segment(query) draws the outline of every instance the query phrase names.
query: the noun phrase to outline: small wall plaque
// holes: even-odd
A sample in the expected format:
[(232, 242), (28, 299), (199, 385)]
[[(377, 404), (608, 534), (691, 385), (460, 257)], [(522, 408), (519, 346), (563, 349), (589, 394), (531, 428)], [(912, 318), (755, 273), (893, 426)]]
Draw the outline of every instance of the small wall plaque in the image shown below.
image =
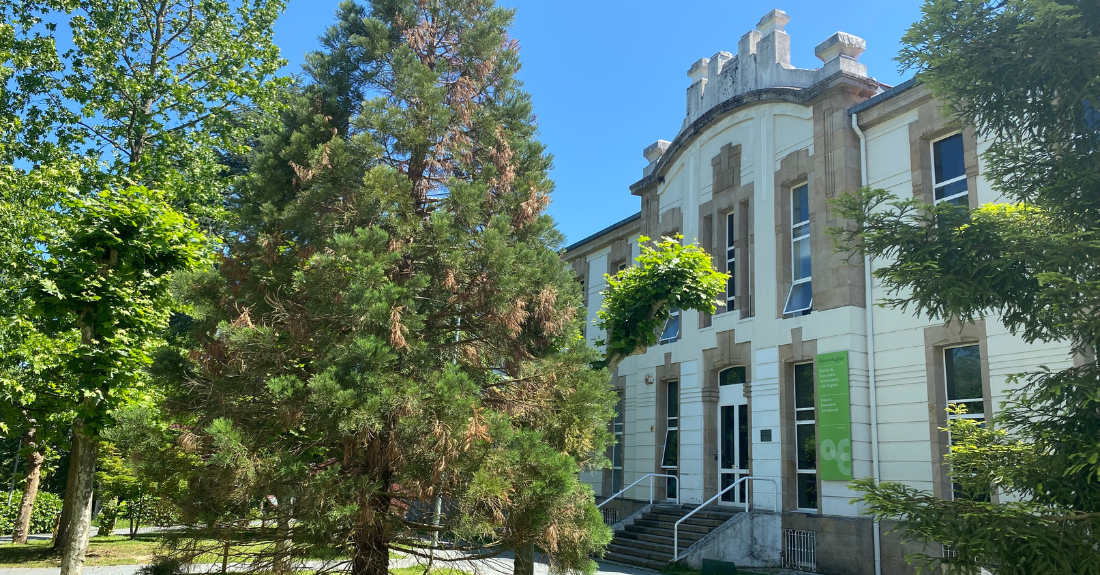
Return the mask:
[(655, 380), (655, 378), (654, 374), (646, 374), (644, 380), (646, 385), (650, 385), (654, 384)]
[(760, 429), (760, 442), (772, 442), (772, 429)]

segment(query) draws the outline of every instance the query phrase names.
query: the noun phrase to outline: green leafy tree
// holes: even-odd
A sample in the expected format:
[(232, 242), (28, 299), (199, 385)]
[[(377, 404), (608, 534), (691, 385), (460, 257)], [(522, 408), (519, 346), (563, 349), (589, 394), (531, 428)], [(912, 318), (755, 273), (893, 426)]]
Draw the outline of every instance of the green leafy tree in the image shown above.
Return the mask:
[(127, 401), (142, 381), (153, 348), (166, 326), (171, 302), (167, 284), (170, 273), (197, 267), (205, 250), (205, 240), (193, 222), (169, 206), (161, 194), (140, 187), (89, 195), (71, 194), (58, 209), (64, 217), (64, 227), (53, 228), (50, 236), (30, 239), (24, 250), (25, 267), (32, 270), (37, 284), (28, 287), (27, 298), (35, 304), (30, 313), (41, 319), (41, 329), (49, 335), (79, 334), (80, 343), (58, 355), (71, 379), (69, 391), (81, 399), (76, 403), (69, 477), (66, 494), (73, 513), (62, 558), (62, 573), (78, 573), (81, 569), (89, 535), (95, 467), (100, 433), (111, 424), (110, 412)]
[[(165, 201), (212, 232), (223, 231), (227, 188), (235, 176), (232, 160), (246, 152), (248, 143), (270, 114), (279, 87), (288, 83), (273, 76), (283, 63), (271, 39), (273, 22), (285, 4), (281, 1), (163, 0), (0, 0), (0, 123), (2, 171), (0, 206), (5, 232), (12, 229), (17, 251), (25, 248), (24, 238), (59, 237), (69, 228), (57, 206), (67, 203), (67, 189), (74, 188), (84, 197), (94, 199), (100, 189), (118, 190), (135, 184), (164, 192), (147, 199), (153, 203)], [(29, 330), (64, 340), (53, 347), (72, 345), (77, 332), (59, 332), (49, 325), (62, 320), (27, 313), (29, 286), (37, 285), (34, 264), (27, 271), (16, 267), (4, 271), (13, 281), (2, 329), (3, 360), (10, 366), (27, 364), (27, 356), (43, 353), (20, 343), (33, 340)], [(50, 382), (75, 404), (85, 401), (83, 386), (68, 384), (79, 377), (59, 377)], [(67, 496), (54, 547), (66, 545), (75, 500)], [(89, 466), (72, 465), (68, 484), (91, 483)], [(72, 36), (72, 47), (60, 53), (53, 37), (60, 31)], [(68, 574), (75, 564), (65, 562), (62, 569)], [(116, 384), (109, 391), (126, 395)], [(29, 262), (17, 256), (5, 262)], [(30, 390), (27, 379), (17, 385)], [(28, 395), (43, 399), (47, 392)]]
[(1100, 3), (1063, 0), (927, 0), (922, 19), (906, 33), (901, 59), (945, 104), (945, 113), (993, 138), (984, 156), (986, 177), (1008, 203), (986, 204), (972, 211), (952, 205), (927, 206), (914, 199), (901, 200), (880, 189), (844, 196), (836, 207), (856, 224), (852, 229), (832, 231), (847, 248), (888, 262), (874, 272), (890, 295), (884, 303), (936, 319), (967, 322), (991, 313), (1027, 342), (1067, 342), (1082, 361), (1062, 371), (1042, 370), (1012, 378), (1019, 386), (994, 417), (995, 427), (983, 428), (966, 419), (951, 422), (952, 450), (947, 460), (952, 478), (970, 493), (988, 492), (992, 486), (1002, 495), (998, 504), (977, 497), (940, 500), (902, 485), (865, 479), (855, 482), (873, 514), (883, 519), (900, 519), (899, 529), (906, 539), (947, 544), (958, 554), (949, 558), (911, 557), (924, 565), (949, 564), (956, 573), (977, 573), (981, 566), (995, 566), (999, 574), (1100, 573), (1100, 464), (1100, 370), (1095, 355), (1100, 339), (1100, 267), (1100, 81)]
[(423, 558), (449, 559), (461, 551), (484, 557), (535, 544), (547, 553), (555, 570), (593, 570), (591, 558), (611, 538), (578, 471), (605, 448), (614, 401), (605, 372), (590, 369), (595, 354), (579, 336), (580, 293), (558, 254), (563, 239), (545, 210), (553, 186), (547, 175), (551, 160), (538, 140), (529, 97), (514, 78), (519, 65), (517, 47), (507, 34), (513, 13), (488, 1), (401, 2), (343, 3), (320, 51), (307, 59), (311, 86), (288, 94), (282, 129), (262, 138), (231, 204), (237, 226), (216, 271), (193, 275), (190, 301), (192, 349), (184, 354), (166, 353), (156, 373), (176, 390), (169, 402), (178, 423), (178, 443), (197, 465), (166, 466), (187, 489), (180, 502), (183, 525), (176, 549), (194, 557), (204, 541), (237, 539), (263, 500), (261, 544), (226, 550), (259, 571), (289, 572), (304, 559), (325, 554), (350, 558), (337, 566), (362, 575), (386, 574), (391, 550)]
[(717, 297), (725, 288), (728, 275), (715, 270), (710, 255), (695, 244), (681, 245), (680, 238), (663, 238), (655, 247), (648, 245), (649, 238), (642, 236), (639, 240), (642, 251), (636, 260), (638, 265), (629, 267), (615, 275), (605, 275), (608, 285), (605, 291), (603, 308), (598, 313), (598, 327), (606, 332), (606, 341), (597, 342), (606, 347), (604, 365), (611, 370), (624, 359), (657, 343), (659, 330), (674, 309), (698, 311), (713, 314), (718, 304)]
[[(36, 0), (13, 2), (0, 2), (0, 13), (10, 18), (13, 42), (20, 42), (47, 56), (45, 63), (19, 74), (20, 88), (14, 92), (22, 116), (37, 120), (33, 126), (51, 130), (49, 140), (34, 132), (26, 139), (26, 154), (33, 157), (43, 150), (60, 150), (99, 165), (83, 174), (88, 189), (100, 189), (126, 181), (166, 191), (172, 203), (208, 226), (216, 226), (224, 215), (224, 195), (228, 184), (226, 158), (243, 153), (284, 81), (273, 77), (284, 62), (272, 40), (272, 25), (286, 3), (279, 0), (232, 2), (225, 0)], [(59, 24), (72, 37), (72, 47), (58, 55), (53, 39)]]

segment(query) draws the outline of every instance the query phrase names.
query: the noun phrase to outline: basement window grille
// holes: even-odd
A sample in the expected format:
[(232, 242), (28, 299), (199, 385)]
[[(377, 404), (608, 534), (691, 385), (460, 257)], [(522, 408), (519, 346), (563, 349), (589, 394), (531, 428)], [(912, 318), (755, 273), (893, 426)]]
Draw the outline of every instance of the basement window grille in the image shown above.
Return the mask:
[(618, 522), (618, 509), (613, 509), (601, 508), (602, 515), (604, 521), (607, 526), (612, 526)]
[(815, 572), (817, 568), (816, 559), (816, 542), (815, 533), (803, 530), (784, 529), (783, 566), (787, 568)]

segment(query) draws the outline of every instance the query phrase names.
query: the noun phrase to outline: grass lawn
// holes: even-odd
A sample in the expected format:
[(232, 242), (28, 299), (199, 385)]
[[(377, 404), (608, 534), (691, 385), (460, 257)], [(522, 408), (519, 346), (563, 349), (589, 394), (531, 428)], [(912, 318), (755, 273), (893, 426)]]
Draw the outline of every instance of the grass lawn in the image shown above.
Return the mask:
[[(105, 566), (146, 564), (151, 562), (163, 543), (164, 535), (159, 533), (137, 534), (133, 540), (123, 535), (115, 535), (102, 537), (91, 537), (85, 563), (89, 566)], [(0, 568), (23, 567), (60, 567), (60, 553), (53, 553), (50, 541), (32, 541), (25, 545), (0, 544)], [(219, 564), (222, 560), (220, 543), (209, 541), (201, 547), (212, 550), (196, 558), (195, 562)], [(406, 573), (406, 569), (399, 569), (391, 572), (402, 575), (423, 575), (423, 569), (414, 569)], [(460, 571), (443, 568), (432, 570), (440, 575), (462, 575)], [(235, 551), (248, 552), (247, 545), (234, 545)], [(403, 554), (390, 551), (390, 559), (402, 558)], [(317, 559), (334, 559), (335, 557), (324, 557), (318, 556)]]
[[(91, 538), (86, 558), (86, 566), (101, 566), (124, 565), (147, 563), (152, 560), (161, 540), (160, 534), (139, 534), (132, 540), (125, 536), (117, 535)], [(25, 545), (0, 544), (0, 567), (58, 567), (60, 563), (60, 553), (55, 554), (52, 550), (50, 541), (33, 541)]]

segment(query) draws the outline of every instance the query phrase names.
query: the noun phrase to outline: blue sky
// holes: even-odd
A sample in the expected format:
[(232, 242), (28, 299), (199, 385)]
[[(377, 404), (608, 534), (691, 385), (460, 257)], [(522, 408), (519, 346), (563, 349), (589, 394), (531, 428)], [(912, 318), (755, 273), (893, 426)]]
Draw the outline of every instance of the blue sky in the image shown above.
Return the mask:
[[(518, 8), (513, 35), (521, 42), (522, 79), (533, 98), (542, 138), (555, 158), (553, 176), (557, 184), (550, 210), (569, 241), (576, 241), (639, 210), (637, 198), (630, 195), (627, 187), (641, 177), (643, 147), (659, 139), (672, 140), (685, 115), (686, 71), (693, 62), (722, 50), (736, 53), (737, 40), (773, 7), (786, 11), (791, 20), (785, 29), (792, 36), (792, 64), (811, 69), (821, 64), (813, 55), (814, 46), (838, 30), (865, 38), (869, 49), (860, 58), (874, 78), (895, 85), (912, 75), (900, 72), (895, 59), (904, 30), (920, 16), (920, 0), (848, 0), (840, 5), (808, 0), (788, 0), (772, 5), (741, 1), (569, 0), (498, 0), (501, 4)], [(303, 54), (317, 47), (316, 39), (332, 21), (339, 0), (292, 0), (276, 27), (276, 40), (290, 64), (287, 71), (298, 71)]]

